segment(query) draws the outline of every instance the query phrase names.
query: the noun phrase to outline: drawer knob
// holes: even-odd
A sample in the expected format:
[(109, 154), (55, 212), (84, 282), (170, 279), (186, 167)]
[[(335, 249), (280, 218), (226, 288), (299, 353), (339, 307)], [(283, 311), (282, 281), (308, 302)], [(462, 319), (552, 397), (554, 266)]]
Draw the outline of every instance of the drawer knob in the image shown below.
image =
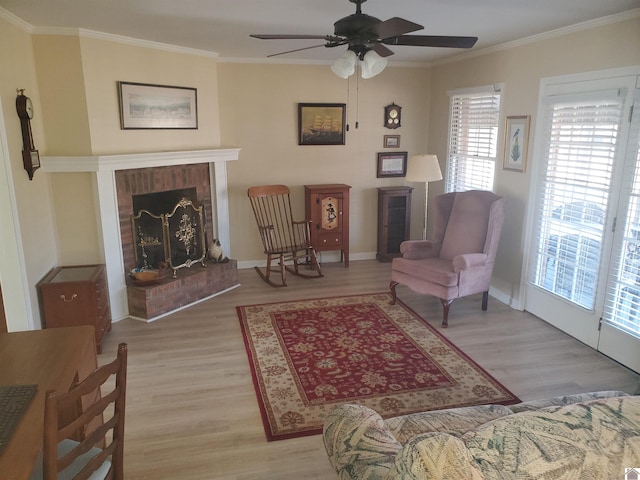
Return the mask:
[(75, 299), (76, 299), (78, 295), (75, 293), (73, 294), (72, 294), (70, 299), (67, 299), (65, 295), (64, 294), (60, 295), (60, 298), (65, 302), (71, 302)]

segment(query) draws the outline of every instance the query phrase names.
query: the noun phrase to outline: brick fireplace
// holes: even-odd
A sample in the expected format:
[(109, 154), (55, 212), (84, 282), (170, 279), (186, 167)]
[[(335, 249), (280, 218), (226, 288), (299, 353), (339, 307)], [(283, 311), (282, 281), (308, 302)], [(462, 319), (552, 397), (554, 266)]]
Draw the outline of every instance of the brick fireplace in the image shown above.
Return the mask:
[[(115, 171), (115, 176), (118, 208), (125, 274), (143, 266), (136, 259), (134, 254), (139, 245), (138, 235), (133, 230), (132, 216), (139, 214), (139, 209), (134, 211), (134, 203), (139, 203), (153, 194), (147, 208), (152, 208), (158, 204), (160, 198), (184, 195), (193, 197), (186, 199), (195, 205), (203, 208), (204, 225), (197, 225), (204, 229), (204, 245), (197, 245), (199, 259), (205, 252), (208, 244), (214, 237), (212, 228), (213, 223), (209, 163), (163, 166)], [(146, 320), (152, 320), (237, 285), (237, 264), (235, 259), (221, 265), (204, 260), (174, 271), (173, 275), (163, 260), (165, 271), (163, 277), (159, 282), (148, 285), (137, 284), (127, 276), (127, 297), (130, 316)], [(161, 207), (155, 215), (170, 213), (177, 202)], [(158, 258), (148, 267), (159, 268)]]
[(167, 278), (156, 284), (143, 286), (131, 284), (128, 273), (135, 265), (131, 216), (133, 212), (133, 195), (166, 190), (196, 188), (196, 202), (204, 206), (206, 242), (218, 237), (227, 255), (231, 257), (226, 169), (226, 162), (238, 160), (239, 148), (221, 148), (210, 150), (184, 151), (81, 157), (42, 157), (42, 170), (50, 172), (89, 172), (93, 174), (103, 254), (107, 270), (112, 318), (116, 320), (129, 316), (146, 321), (151, 321), (192, 304), (222, 293), (238, 286), (236, 261), (219, 264), (206, 262), (206, 267), (200, 266), (180, 269), (175, 279)]

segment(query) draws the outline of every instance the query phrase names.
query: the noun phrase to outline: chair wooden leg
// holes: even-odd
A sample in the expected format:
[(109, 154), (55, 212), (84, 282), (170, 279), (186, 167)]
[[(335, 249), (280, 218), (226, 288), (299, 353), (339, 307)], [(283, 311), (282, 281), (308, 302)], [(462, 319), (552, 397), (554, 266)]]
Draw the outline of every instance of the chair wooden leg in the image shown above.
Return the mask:
[(283, 287), (284, 286), (286, 286), (286, 275), (285, 260), (283, 255), (280, 255), (279, 259), (279, 263), (281, 278)]
[(392, 295), (392, 299), (390, 303), (392, 305), (394, 305), (395, 304), (397, 300), (396, 287), (398, 284), (398, 282), (392, 281), (391, 280), (389, 287)]
[(450, 300), (440, 299), (441, 302), (443, 306), (443, 318), (442, 327), (447, 329), (448, 325), (448, 316), (450, 307), (453, 301), (454, 300)]
[(482, 310), (485, 311), (487, 310), (488, 304), (488, 291), (484, 291), (482, 295)]

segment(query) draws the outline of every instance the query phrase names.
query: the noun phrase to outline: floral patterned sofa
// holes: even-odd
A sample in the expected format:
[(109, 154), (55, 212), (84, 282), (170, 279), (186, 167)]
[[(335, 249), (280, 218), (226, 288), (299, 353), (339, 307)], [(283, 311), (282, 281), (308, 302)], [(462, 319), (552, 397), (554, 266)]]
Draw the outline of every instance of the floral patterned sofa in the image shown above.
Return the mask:
[(383, 420), (375, 411), (363, 406), (347, 404), (335, 408), (326, 418), (324, 426), (324, 443), (330, 461), (341, 480), (438, 479), (601, 479), (624, 479), (625, 468), (640, 467), (640, 397), (617, 391), (603, 391), (525, 402), (507, 407), (499, 405), (476, 406), (411, 414)]

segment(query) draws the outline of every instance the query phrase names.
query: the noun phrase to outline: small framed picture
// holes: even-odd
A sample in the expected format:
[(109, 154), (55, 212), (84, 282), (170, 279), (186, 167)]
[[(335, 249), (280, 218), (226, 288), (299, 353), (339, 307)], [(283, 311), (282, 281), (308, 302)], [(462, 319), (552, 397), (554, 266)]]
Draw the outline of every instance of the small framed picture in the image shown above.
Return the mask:
[(406, 175), (407, 165), (407, 152), (395, 152), (393, 153), (384, 152), (378, 153), (377, 168), (377, 178), (390, 177), (403, 177)]
[(400, 146), (400, 135), (384, 135), (383, 149), (384, 148), (399, 148)]
[(524, 116), (510, 116), (506, 117), (505, 132), (505, 143), (504, 150), (503, 169), (512, 171), (525, 172), (526, 166), (528, 146), (530, 115)]

